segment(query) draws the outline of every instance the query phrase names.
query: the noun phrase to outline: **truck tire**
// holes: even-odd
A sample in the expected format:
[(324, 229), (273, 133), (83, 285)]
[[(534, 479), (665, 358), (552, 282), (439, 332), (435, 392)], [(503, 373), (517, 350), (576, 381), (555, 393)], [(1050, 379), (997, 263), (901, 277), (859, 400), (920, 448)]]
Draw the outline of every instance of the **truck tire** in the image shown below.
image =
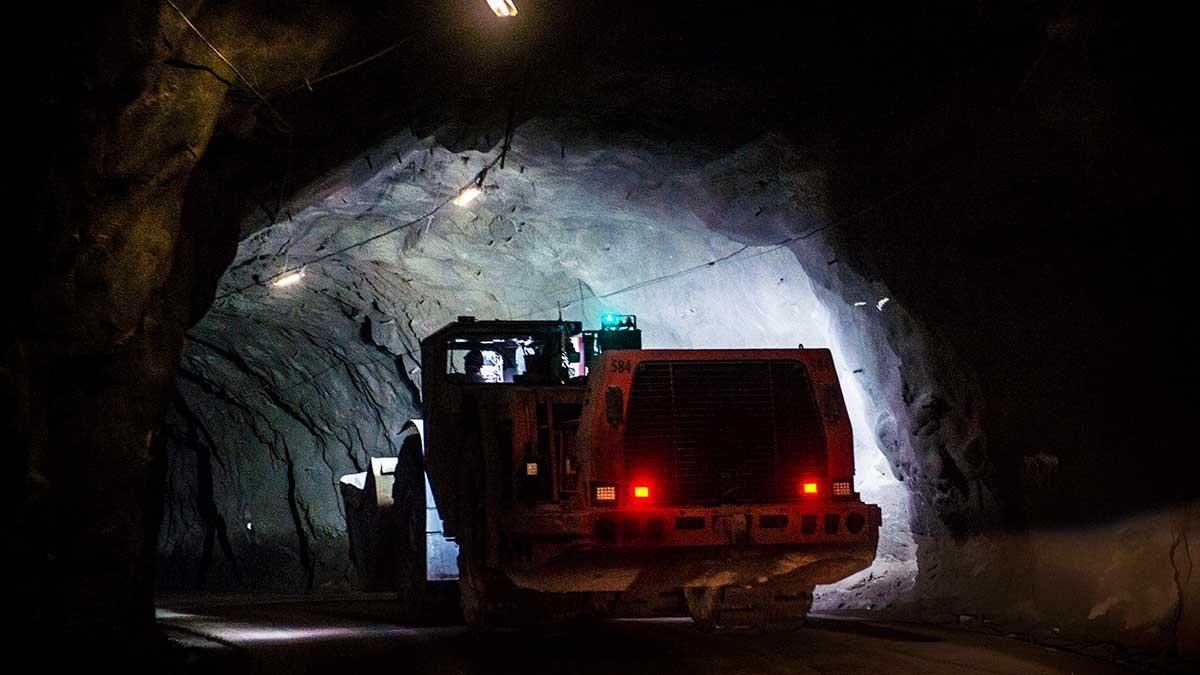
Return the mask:
[(464, 622), (469, 628), (483, 628), (486, 610), (486, 593), (481, 570), (477, 560), (473, 559), (466, 537), (460, 535), (459, 541), (458, 567), (459, 571), (459, 596)]
[(684, 600), (689, 614), (698, 628), (704, 632), (713, 632), (719, 624), (721, 608), (724, 600), (724, 587), (685, 587), (683, 590)]
[(419, 439), (414, 436), (406, 440), (402, 446), (396, 467), (393, 495), (395, 566), (395, 587), (403, 615), (410, 620), (417, 620), (422, 616), (427, 576), (426, 498), (423, 459)]

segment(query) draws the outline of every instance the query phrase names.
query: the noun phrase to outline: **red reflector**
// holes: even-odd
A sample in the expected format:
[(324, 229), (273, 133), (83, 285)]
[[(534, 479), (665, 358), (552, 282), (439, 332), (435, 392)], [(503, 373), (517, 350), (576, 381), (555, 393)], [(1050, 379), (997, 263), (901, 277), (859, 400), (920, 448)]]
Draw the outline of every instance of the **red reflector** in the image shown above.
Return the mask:
[(650, 494), (650, 488), (647, 486), (636, 486), (633, 488), (634, 498), (645, 499), (649, 498)]
[(802, 494), (807, 495), (814, 495), (818, 494), (818, 484), (815, 482), (803, 482), (801, 488)]

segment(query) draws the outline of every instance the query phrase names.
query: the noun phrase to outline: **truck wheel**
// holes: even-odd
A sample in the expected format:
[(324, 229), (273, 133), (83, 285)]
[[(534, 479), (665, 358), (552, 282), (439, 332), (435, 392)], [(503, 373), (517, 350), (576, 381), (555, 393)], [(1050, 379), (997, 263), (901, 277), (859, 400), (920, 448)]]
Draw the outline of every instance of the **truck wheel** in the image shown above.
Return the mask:
[(422, 613), (427, 573), (426, 500), (423, 459), (418, 438), (411, 437), (403, 445), (398, 459), (393, 487), (395, 530), (395, 586), (404, 615), (412, 620), (418, 619)]
[(464, 553), (461, 539), (458, 559), (460, 604), (465, 624), (471, 628), (482, 628), (484, 624), (485, 604), (485, 595), (480, 575), (481, 571), (476, 568)]
[(477, 541), (477, 533), (474, 524), (480, 520), (471, 516), (469, 495), (463, 494), (459, 497), (461, 507), (466, 507), (467, 517), (459, 517), (459, 529), (457, 533), (458, 553), (459, 599), (464, 621), (469, 628), (483, 628), (487, 622), (489, 611), (489, 599), (487, 573), (483, 559), (482, 542)]
[(723, 587), (685, 587), (683, 590), (684, 600), (690, 616), (699, 629), (705, 632), (713, 632), (720, 623), (721, 609), (725, 595)]

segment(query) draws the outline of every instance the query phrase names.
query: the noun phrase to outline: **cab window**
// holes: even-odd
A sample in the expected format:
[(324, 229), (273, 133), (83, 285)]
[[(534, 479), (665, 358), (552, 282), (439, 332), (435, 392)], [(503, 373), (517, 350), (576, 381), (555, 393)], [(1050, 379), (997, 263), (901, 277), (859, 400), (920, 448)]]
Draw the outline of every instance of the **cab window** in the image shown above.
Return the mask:
[(554, 354), (546, 349), (545, 341), (529, 336), (514, 336), (510, 337), (452, 338), (447, 345), (447, 378), (452, 381), (489, 384), (515, 383), (541, 376), (547, 359), (553, 358)]

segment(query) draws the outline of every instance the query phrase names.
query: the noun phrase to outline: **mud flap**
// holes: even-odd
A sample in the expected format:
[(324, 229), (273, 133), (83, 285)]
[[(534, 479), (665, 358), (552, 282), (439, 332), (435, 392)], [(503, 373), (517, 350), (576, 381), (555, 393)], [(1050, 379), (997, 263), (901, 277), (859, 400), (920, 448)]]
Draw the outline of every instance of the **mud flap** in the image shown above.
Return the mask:
[(774, 630), (802, 626), (813, 602), (812, 587), (799, 587), (790, 584), (768, 583), (753, 586), (705, 587), (687, 587), (683, 589), (684, 600), (690, 616), (700, 630), (707, 632), (718, 630)]
[(760, 586), (746, 587), (728, 587), (725, 591), (718, 624), (722, 629), (774, 630), (802, 626), (813, 602), (812, 589), (787, 588), (770, 584)]

